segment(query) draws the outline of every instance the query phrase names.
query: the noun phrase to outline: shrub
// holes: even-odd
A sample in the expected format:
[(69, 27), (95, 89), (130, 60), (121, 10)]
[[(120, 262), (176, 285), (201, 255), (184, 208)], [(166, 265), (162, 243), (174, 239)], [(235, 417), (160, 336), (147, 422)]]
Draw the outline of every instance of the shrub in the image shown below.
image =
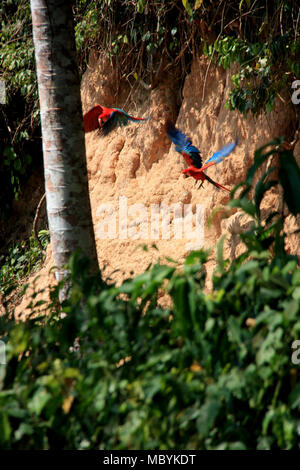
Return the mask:
[[(32, 234), (29, 239), (18, 242), (8, 247), (8, 253), (6, 257), (2, 255), (0, 258), (0, 294), (5, 298), (13, 291), (24, 283), (25, 278), (40, 267), (43, 259), (43, 252), (33, 234)], [(49, 240), (49, 234), (48, 230), (41, 230), (38, 235), (42, 247), (45, 249)]]
[[(282, 149), (280, 141), (274, 141), (269, 149), (265, 147), (256, 152), (254, 162), (237, 198), (237, 188), (232, 194), (230, 206), (244, 208), (253, 218), (252, 228), (242, 236), (246, 252), (230, 263), (222, 257), (222, 245), (219, 246), (218, 267), (213, 277), (213, 290), (208, 295), (203, 292), (207, 254), (203, 251), (193, 252), (186, 259), (182, 269), (172, 264), (164, 265), (159, 262), (135, 278), (126, 280), (120, 287), (105, 283), (100, 274), (88, 276), (88, 261), (75, 252), (70, 262), (69, 295), (61, 307), (57, 300), (62, 284), (53, 290), (47, 316), (35, 312), (42, 306), (32, 298), (32, 314), (26, 321), (17, 323), (10, 315), (0, 317), (2, 340), (6, 341), (7, 363), (0, 368), (0, 439), (2, 448), (12, 449), (299, 449), (300, 399), (299, 370), (291, 361), (293, 341), (300, 336), (300, 273), (296, 258), (284, 250), (283, 214), (274, 214), (266, 220), (261, 218), (260, 205), (266, 192), (279, 181), (270, 179), (271, 169), (262, 174), (254, 190), (254, 198), (249, 197), (255, 173), (268, 159), (277, 155), (278, 169), (287, 207), (295, 215), (299, 213), (298, 189), (300, 185), (299, 169), (291, 152)], [(162, 308), (157, 301), (162, 290), (170, 295), (170, 308)]]

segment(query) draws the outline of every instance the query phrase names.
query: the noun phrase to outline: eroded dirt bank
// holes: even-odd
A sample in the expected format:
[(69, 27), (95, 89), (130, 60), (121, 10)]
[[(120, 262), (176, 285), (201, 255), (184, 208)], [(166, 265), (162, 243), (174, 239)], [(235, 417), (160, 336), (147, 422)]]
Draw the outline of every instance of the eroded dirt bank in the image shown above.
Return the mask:
[[(167, 256), (182, 262), (190, 248), (212, 248), (211, 260), (208, 264), (208, 275), (215, 266), (214, 251), (217, 241), (223, 233), (227, 233), (226, 255), (232, 257), (239, 253), (242, 247), (236, 234), (247, 225), (248, 219), (241, 213), (237, 212), (223, 220), (221, 211), (214, 219), (209, 228), (206, 221), (214, 208), (225, 205), (229, 199), (228, 193), (217, 189), (206, 182), (201, 190), (195, 189), (193, 178), (185, 178), (181, 173), (186, 165), (183, 159), (175, 150), (165, 132), (165, 123), (168, 118), (174, 120), (179, 128), (192, 138), (193, 144), (200, 148), (204, 162), (213, 152), (239, 136), (239, 146), (223, 163), (207, 170), (209, 176), (229, 188), (243, 180), (252, 161), (255, 149), (274, 138), (283, 135), (289, 140), (293, 138), (295, 130), (295, 117), (289, 104), (278, 100), (272, 113), (265, 114), (255, 119), (250, 116), (244, 117), (238, 112), (228, 112), (224, 106), (230, 90), (232, 72), (210, 66), (207, 72), (208, 62), (204, 57), (195, 59), (181, 91), (175, 77), (170, 71), (151, 93), (140, 86), (118, 85), (115, 72), (106, 60), (93, 57), (82, 81), (82, 100), (84, 113), (96, 103), (117, 106), (136, 116), (151, 116), (148, 122), (141, 124), (131, 124), (103, 138), (96, 130), (86, 135), (86, 147), (91, 203), (100, 265), (105, 268), (104, 272), (119, 283), (126, 277), (142, 272), (150, 263)], [(187, 238), (175, 239), (173, 229), (176, 219), (172, 211), (164, 229), (170, 238), (162, 239), (161, 232), (156, 238), (151, 223), (151, 213), (161, 204), (168, 206), (190, 204), (195, 226), (197, 210), (200, 224), (204, 229), (192, 239)], [(47, 257), (36, 284), (37, 289), (45, 288), (54, 278), (49, 272), (53, 263), (49, 247)], [(276, 191), (270, 191), (265, 202), (265, 209), (276, 209), (278, 202)], [(289, 240), (289, 250), (294, 253), (300, 252), (300, 237), (293, 235)], [(16, 311), (24, 314), (30, 290)], [(289, 233), (297, 226), (292, 218), (287, 221)], [(300, 165), (300, 143), (295, 147), (295, 155)], [(106, 228), (112, 231), (112, 239), (104, 237)], [(127, 204), (127, 228), (123, 216)], [(148, 252), (142, 249), (143, 244), (149, 246)], [(154, 242), (158, 249), (150, 248)], [(200, 219), (204, 215), (204, 226)]]

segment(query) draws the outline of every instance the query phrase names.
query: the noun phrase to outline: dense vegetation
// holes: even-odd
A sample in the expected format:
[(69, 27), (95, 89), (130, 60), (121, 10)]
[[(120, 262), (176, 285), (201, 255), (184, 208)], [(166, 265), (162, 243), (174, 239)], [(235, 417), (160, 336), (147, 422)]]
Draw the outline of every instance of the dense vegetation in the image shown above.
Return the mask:
[[(60, 307), (57, 294), (62, 285), (53, 290), (51, 305), (44, 305), (32, 298), (32, 315), (23, 322), (17, 322), (9, 315), (0, 317), (1, 340), (6, 343), (7, 365), (0, 365), (0, 448), (16, 449), (299, 449), (300, 410), (299, 365), (292, 362), (292, 344), (300, 335), (300, 272), (296, 257), (285, 252), (284, 214), (300, 214), (300, 171), (291, 151), (284, 150), (280, 140), (256, 152), (253, 165), (248, 171), (247, 180), (233, 191), (229, 206), (242, 208), (252, 219), (251, 228), (241, 235), (246, 251), (232, 262), (223, 259), (222, 242), (218, 249), (218, 266), (213, 277), (213, 288), (211, 294), (204, 294), (205, 266), (208, 254), (202, 251), (190, 253), (182, 270), (175, 263), (166, 265), (158, 263), (139, 276), (125, 281), (120, 287), (104, 282), (100, 274), (93, 277), (88, 276), (88, 261), (76, 253), (70, 262), (69, 297)], [(267, 220), (262, 220), (260, 208), (266, 192), (279, 184), (282, 190), (284, 210), (272, 213)], [(159, 299), (163, 291), (170, 296), (169, 308), (160, 307)], [(259, 169), (262, 175), (253, 190), (253, 182)], [(265, 170), (268, 159), (273, 159), (274, 167)], [(42, 312), (44, 307), (52, 312), (45, 317)], [(279, 171), (280, 180), (275, 179), (276, 167)]]
[(0, 270), (0, 295), (7, 298), (11, 292), (15, 292), (20, 290), (19, 288), (23, 285), (26, 278), (40, 267), (44, 258), (44, 251), (49, 241), (49, 231), (45, 230), (41, 230), (38, 235), (40, 245), (34, 235), (33, 233), (28, 241), (17, 242), (9, 248), (7, 256), (2, 256)]

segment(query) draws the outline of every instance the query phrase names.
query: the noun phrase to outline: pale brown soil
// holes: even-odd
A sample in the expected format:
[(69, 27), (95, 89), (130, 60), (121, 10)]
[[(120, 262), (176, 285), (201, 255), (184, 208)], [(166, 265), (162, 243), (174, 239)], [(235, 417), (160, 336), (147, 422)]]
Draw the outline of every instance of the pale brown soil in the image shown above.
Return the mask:
[[(150, 205), (164, 203), (192, 204), (194, 212), (198, 203), (205, 207), (205, 223), (215, 207), (224, 206), (229, 200), (229, 193), (215, 188), (206, 182), (201, 190), (195, 189), (193, 178), (185, 178), (181, 173), (186, 165), (183, 159), (175, 150), (165, 132), (165, 121), (170, 118), (176, 120), (176, 125), (187, 134), (201, 151), (204, 161), (223, 145), (239, 137), (239, 143), (236, 149), (223, 163), (211, 168), (207, 172), (211, 178), (230, 188), (244, 179), (248, 168), (252, 163), (255, 149), (276, 137), (284, 135), (291, 140), (293, 136), (295, 119), (292, 108), (278, 100), (272, 113), (264, 114), (257, 118), (250, 116), (244, 117), (238, 112), (229, 112), (224, 106), (230, 90), (232, 72), (210, 66), (206, 79), (204, 99), (202, 100), (203, 86), (208, 63), (206, 58), (195, 59), (190, 73), (186, 78), (183, 90), (183, 98), (180, 108), (174, 78), (170, 75), (155, 89), (148, 92), (138, 86), (131, 90), (125, 86), (119, 88), (116, 100), (116, 75), (110, 64), (101, 57), (98, 61), (94, 56), (82, 81), (82, 99), (84, 112), (97, 103), (105, 105), (114, 105), (140, 117), (150, 116), (150, 120), (142, 124), (131, 124), (103, 138), (96, 130), (86, 135), (86, 148), (91, 202), (99, 262), (107, 274), (113, 273), (112, 278), (118, 283), (130, 275), (140, 273), (151, 263), (169, 256), (181, 262), (192, 247), (199, 248), (199, 240), (192, 243), (185, 239), (152, 240), (148, 239), (101, 239), (99, 235), (102, 216), (99, 208), (102, 203), (110, 203), (118, 211), (120, 197), (127, 196), (127, 205), (144, 204), (150, 213)], [(225, 256), (232, 257), (238, 255), (243, 249), (237, 234), (250, 222), (244, 214), (233, 211), (224, 220), (224, 210), (215, 216), (211, 225), (205, 224), (203, 248), (212, 248), (211, 259), (207, 266), (208, 280), (215, 266), (214, 250), (221, 235), (226, 233)], [(48, 274), (53, 262), (49, 247), (46, 260), (40, 272), (35, 288), (44, 289), (54, 280), (54, 274)], [(270, 190), (262, 207), (267, 210), (278, 208), (278, 197), (275, 191)], [(300, 253), (300, 234), (289, 237), (288, 243), (290, 252)], [(24, 315), (31, 291), (30, 288), (17, 310), (18, 315)], [(289, 234), (298, 226), (291, 216), (286, 223)], [(128, 226), (133, 230), (137, 219), (129, 217)], [(295, 154), (300, 164), (300, 144), (296, 145)], [(139, 222), (139, 229), (146, 227), (147, 219)], [(150, 248), (147, 252), (142, 249), (143, 244)], [(154, 242), (159, 250), (151, 247)]]

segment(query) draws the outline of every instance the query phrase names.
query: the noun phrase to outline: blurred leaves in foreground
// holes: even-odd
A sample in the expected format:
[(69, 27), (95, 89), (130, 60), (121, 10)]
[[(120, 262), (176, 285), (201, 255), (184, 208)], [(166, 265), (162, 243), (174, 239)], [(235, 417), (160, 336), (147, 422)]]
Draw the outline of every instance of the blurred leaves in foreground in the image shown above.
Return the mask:
[[(296, 258), (285, 251), (284, 212), (299, 213), (298, 189), (300, 185), (299, 173), (292, 152), (283, 149), (281, 140), (277, 140), (256, 152), (254, 162), (248, 173), (246, 181), (232, 192), (230, 206), (244, 209), (252, 219), (251, 229), (240, 235), (245, 245), (245, 252), (232, 262), (224, 260), (221, 245), (218, 253), (219, 265), (214, 273), (212, 292), (204, 293), (206, 253), (202, 251), (190, 253), (181, 269), (174, 263), (154, 265), (137, 277), (127, 280), (119, 287), (103, 280), (100, 273), (93, 277), (88, 276), (88, 261), (75, 252), (70, 262), (69, 297), (61, 307), (58, 301), (59, 286), (52, 291), (50, 305), (42, 305), (33, 295), (31, 305), (32, 314), (23, 322), (17, 322), (8, 314), (0, 317), (1, 339), (6, 345), (6, 364), (0, 365), (0, 444), (3, 449), (287, 449), (300, 449), (300, 400), (299, 365), (292, 363), (292, 343), (300, 337), (300, 271)], [(266, 219), (262, 217), (261, 204), (267, 191), (281, 184), (285, 210), (275, 212)], [(161, 294), (169, 295), (169, 309), (160, 305)], [(279, 172), (279, 182), (272, 167), (267, 169), (266, 162), (273, 162)]]

